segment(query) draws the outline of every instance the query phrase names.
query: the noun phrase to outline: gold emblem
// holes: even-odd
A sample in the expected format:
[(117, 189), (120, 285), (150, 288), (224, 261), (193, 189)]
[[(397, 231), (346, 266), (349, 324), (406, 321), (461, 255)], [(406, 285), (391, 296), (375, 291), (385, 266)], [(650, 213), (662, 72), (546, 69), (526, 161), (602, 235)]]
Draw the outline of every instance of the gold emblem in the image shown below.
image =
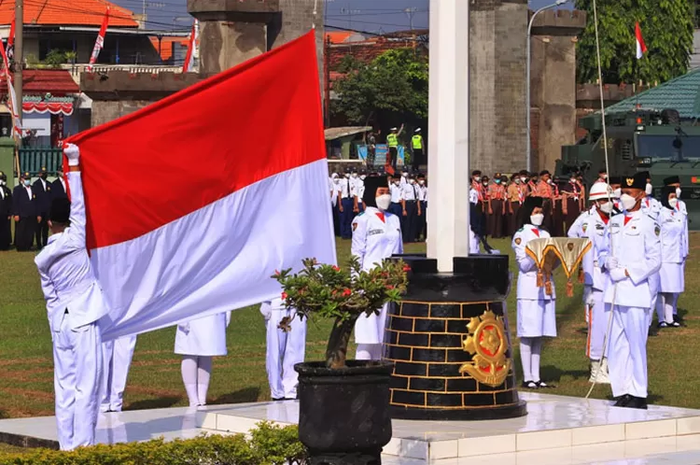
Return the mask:
[(633, 185), (634, 181), (634, 179), (632, 178), (626, 178), (626, 183), (628, 187), (631, 187)]
[(460, 366), (460, 373), (467, 372), (479, 382), (492, 387), (497, 387), (504, 383), (511, 367), (511, 363), (506, 356), (508, 344), (502, 319), (489, 310), (480, 317), (472, 317), (467, 327), (470, 333), (463, 342), (463, 349), (472, 354), (472, 361)]
[(661, 230), (659, 226), (657, 224), (655, 227), (655, 235), (658, 236), (660, 235)]

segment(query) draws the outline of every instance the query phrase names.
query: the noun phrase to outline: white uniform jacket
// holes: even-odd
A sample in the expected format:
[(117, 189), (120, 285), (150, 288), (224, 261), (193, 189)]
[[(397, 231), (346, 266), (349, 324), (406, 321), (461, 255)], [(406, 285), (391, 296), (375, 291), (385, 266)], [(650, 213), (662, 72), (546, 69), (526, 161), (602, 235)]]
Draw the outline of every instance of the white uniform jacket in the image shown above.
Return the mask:
[(41, 285), (47, 304), (49, 324), (53, 332), (59, 332), (64, 315), (68, 310), (70, 326), (72, 330), (97, 321), (109, 312), (109, 307), (101, 289), (95, 278), (86, 247), (86, 215), (81, 176), (81, 172), (70, 172), (67, 174), (71, 196), (70, 226), (63, 233), (55, 234), (50, 237), (46, 246), (35, 259), (41, 279)]
[(661, 229), (662, 257), (662, 263), (675, 263), (679, 264), (684, 262), (688, 254), (688, 243), (687, 220), (685, 215), (675, 210), (671, 210), (663, 207), (658, 217)]
[(600, 251), (603, 247), (603, 242), (605, 235), (606, 224), (595, 207), (589, 210), (584, 212), (577, 218), (568, 231), (568, 237), (573, 238), (587, 238), (591, 240), (592, 244), (592, 248), (583, 258), (584, 281), (585, 285), (590, 286), (599, 291), (605, 290), (606, 278), (602, 272), (602, 266), (597, 260)]
[(641, 210), (649, 216), (654, 220), (657, 220), (658, 215), (662, 208), (663, 208), (660, 202), (651, 196), (646, 196), (641, 202)]
[(384, 212), (384, 222), (380, 217), (382, 213), (376, 207), (367, 207), (366, 211), (355, 218), (352, 224), (353, 231), (351, 253), (359, 258), (362, 270), (368, 271), (381, 264), (383, 260), (395, 254), (403, 253), (400, 221), (399, 217), (388, 212)]
[(605, 231), (604, 245), (598, 257), (598, 262), (604, 265), (607, 257), (612, 256), (617, 258), (619, 268), (626, 269), (629, 276), (619, 280), (615, 287), (610, 275), (610, 270), (605, 270), (608, 283), (606, 287), (604, 299), (605, 303), (629, 307), (651, 308), (658, 289), (658, 275), (661, 265), (661, 229), (657, 222), (641, 210), (635, 212), (616, 215), (611, 219)]
[(552, 286), (552, 295), (547, 295), (544, 287), (537, 287), (537, 279), (538, 269), (534, 261), (526, 252), (526, 246), (529, 241), (539, 238), (549, 238), (550, 234), (546, 231), (530, 224), (527, 224), (515, 233), (512, 243), (512, 247), (515, 252), (519, 273), (517, 280), (517, 299), (538, 300), (554, 300), (556, 297), (555, 285)]

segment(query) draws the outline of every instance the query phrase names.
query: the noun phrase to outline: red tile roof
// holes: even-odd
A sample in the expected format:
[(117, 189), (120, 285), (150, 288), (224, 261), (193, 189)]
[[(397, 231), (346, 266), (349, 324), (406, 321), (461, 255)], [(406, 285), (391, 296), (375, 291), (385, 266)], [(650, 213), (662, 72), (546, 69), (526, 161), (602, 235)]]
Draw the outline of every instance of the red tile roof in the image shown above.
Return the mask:
[[(138, 27), (138, 23), (133, 19), (134, 13), (105, 0), (33, 0), (24, 2), (24, 23), (38, 25), (75, 25), (100, 27), (108, 5), (111, 7), (109, 26), (114, 27)], [(0, 25), (9, 25), (14, 17), (15, 13), (15, 0), (0, 0)]]
[[(161, 52), (160, 54), (163, 61), (167, 61), (172, 57), (173, 47), (173, 43), (180, 43), (183, 47), (187, 48), (189, 43), (189, 37), (162, 37), (161, 39), (160, 48)], [(157, 53), (159, 49), (159, 42), (157, 37), (150, 37), (150, 40)]]
[[(80, 91), (78, 84), (75, 83), (68, 70), (38, 69), (25, 69), (23, 72), (23, 93), (26, 95), (43, 95), (50, 93), (55, 96), (62, 96), (66, 94), (78, 94)], [(6, 86), (0, 87), (0, 94), (6, 94)]]
[(332, 44), (339, 44), (344, 42), (355, 33), (351, 31), (343, 31), (341, 32), (325, 32), (326, 40), (327, 42), (329, 38)]

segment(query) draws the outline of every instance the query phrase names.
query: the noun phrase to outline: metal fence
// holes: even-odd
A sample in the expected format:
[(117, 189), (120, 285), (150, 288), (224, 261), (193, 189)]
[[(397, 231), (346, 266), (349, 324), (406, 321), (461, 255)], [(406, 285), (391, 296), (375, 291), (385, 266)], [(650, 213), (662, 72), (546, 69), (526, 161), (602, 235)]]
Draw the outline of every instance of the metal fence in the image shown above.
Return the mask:
[(31, 148), (19, 148), (19, 155), (20, 169), (24, 172), (29, 172), (34, 176), (44, 168), (48, 171), (49, 175), (55, 174), (62, 163), (62, 149), (50, 147), (33, 147)]

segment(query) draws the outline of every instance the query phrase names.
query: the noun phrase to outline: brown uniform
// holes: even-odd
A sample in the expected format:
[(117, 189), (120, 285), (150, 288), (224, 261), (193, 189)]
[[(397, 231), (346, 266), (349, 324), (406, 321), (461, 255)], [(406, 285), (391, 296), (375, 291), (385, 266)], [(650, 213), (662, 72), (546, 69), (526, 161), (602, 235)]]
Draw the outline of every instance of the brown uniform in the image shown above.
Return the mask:
[(518, 222), (517, 219), (518, 212), (524, 198), (527, 187), (518, 183), (511, 182), (508, 186), (506, 192), (507, 214), (507, 234), (511, 237), (516, 231)]
[(582, 197), (583, 195), (582, 187), (577, 183), (568, 182), (567, 185), (562, 188), (563, 194), (563, 198), (562, 202), (565, 202), (566, 206), (566, 212), (564, 216), (566, 225), (565, 227), (567, 231), (579, 216), (581, 212)]
[(552, 237), (565, 237), (564, 224), (564, 220), (567, 209), (563, 202), (563, 198), (557, 185), (552, 183), (552, 190), (553, 194), (552, 199), (553, 204), (552, 227), (550, 233)]
[(551, 233), (553, 221), (553, 187), (547, 182), (543, 180), (540, 180), (531, 194), (531, 196), (539, 197), (543, 197), (543, 211), (544, 215), (543, 227)]
[(501, 184), (491, 183), (488, 187), (488, 205), (489, 205), (487, 221), (487, 234), (494, 238), (502, 238), (504, 235), (504, 220), (506, 208), (505, 200), (506, 192), (505, 187)]

